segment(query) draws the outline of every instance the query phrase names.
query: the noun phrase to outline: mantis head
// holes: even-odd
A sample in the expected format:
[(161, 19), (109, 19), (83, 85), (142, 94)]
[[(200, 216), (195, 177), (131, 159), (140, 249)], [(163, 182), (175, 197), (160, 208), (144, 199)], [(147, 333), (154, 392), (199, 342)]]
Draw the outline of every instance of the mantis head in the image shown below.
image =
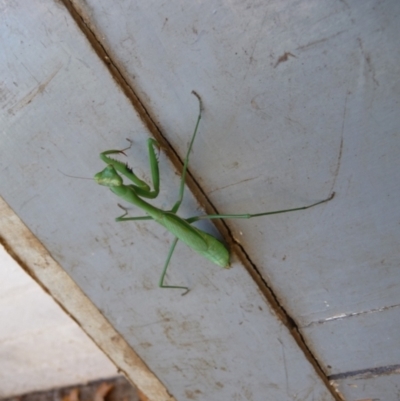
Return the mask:
[(98, 173), (94, 176), (94, 180), (99, 184), (104, 186), (113, 187), (117, 187), (122, 185), (123, 184), (123, 180), (119, 175), (116, 170), (112, 165), (108, 165), (105, 169)]

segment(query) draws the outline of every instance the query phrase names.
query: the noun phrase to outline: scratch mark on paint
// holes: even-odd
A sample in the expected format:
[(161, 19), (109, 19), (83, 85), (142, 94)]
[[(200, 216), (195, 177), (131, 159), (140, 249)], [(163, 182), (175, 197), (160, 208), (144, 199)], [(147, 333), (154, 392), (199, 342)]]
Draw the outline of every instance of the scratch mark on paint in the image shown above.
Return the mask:
[(308, 44), (301, 46), (295, 49), (296, 50), (305, 50), (309, 48), (332, 39), (337, 36), (345, 32), (346, 31), (341, 31), (337, 33), (328, 37), (313, 41), (314, 42), (309, 42)]
[(207, 193), (209, 194), (213, 192), (228, 188), (228, 187), (232, 186), (237, 185), (244, 182), (256, 179), (258, 176), (257, 177), (253, 177), (242, 180), (241, 181), (230, 184), (223, 187), (220, 187), (212, 190)]
[(286, 360), (285, 352), (283, 344), (280, 339), (277, 340), (281, 343), (282, 354), (283, 362), (285, 374), (285, 375), (286, 393), (289, 394), (289, 387), (288, 374)]
[(377, 79), (376, 80), (376, 75), (375, 70), (372, 63), (370, 54), (364, 50), (362, 41), (359, 37), (358, 39), (359, 44), (361, 51), (361, 52), (366, 63), (368, 71), (371, 75), (372, 79), (376, 86), (379, 86), (379, 83)]
[(274, 67), (275, 68), (281, 63), (288, 61), (289, 57), (292, 57), (297, 58), (296, 56), (289, 52), (285, 52), (281, 57), (279, 57)]
[(347, 92), (346, 95), (343, 113), (342, 125), (341, 130), (341, 138), (339, 148), (339, 152), (336, 169), (335, 168), (334, 174), (333, 172), (334, 177), (331, 189), (331, 193), (335, 187), (336, 182), (338, 175), (341, 163), (342, 156), (343, 152), (344, 132), (346, 115), (347, 107), (347, 103), (349, 92)]
[(39, 95), (44, 92), (49, 83), (53, 80), (53, 78), (57, 75), (61, 68), (61, 65), (57, 70), (52, 73), (46, 80), (37, 86), (32, 90), (13, 106), (9, 109), (8, 108), (8, 113), (13, 114), (14, 114), (18, 111), (26, 106), (31, 103), (36, 96)]
[(400, 307), (400, 304), (395, 304), (397, 305), (393, 305), (380, 308), (372, 309), (367, 311), (363, 311), (351, 313), (343, 313), (332, 316), (327, 318), (312, 322), (304, 326), (302, 326), (302, 328), (306, 328), (317, 324), (322, 324), (330, 322), (337, 320), (340, 320), (353, 317), (356, 316), (373, 313), (380, 312)]

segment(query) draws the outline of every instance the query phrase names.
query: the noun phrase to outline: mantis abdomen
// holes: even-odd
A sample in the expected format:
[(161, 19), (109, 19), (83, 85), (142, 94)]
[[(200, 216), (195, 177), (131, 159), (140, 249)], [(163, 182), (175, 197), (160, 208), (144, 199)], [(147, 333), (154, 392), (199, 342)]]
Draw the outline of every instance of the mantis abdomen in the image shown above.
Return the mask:
[(195, 251), (208, 259), (212, 262), (222, 267), (227, 268), (229, 267), (229, 253), (225, 246), (218, 240), (212, 236), (192, 226), (186, 221), (178, 216), (170, 212), (165, 212), (159, 217), (154, 219), (183, 242)]

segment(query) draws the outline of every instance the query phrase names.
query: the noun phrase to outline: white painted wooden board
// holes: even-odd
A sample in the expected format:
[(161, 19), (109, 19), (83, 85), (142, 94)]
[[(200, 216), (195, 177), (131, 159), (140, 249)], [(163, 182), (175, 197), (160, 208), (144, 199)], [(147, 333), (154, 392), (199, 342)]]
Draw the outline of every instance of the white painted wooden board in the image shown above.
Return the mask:
[[(120, 372), (122, 372), (145, 393), (149, 400), (174, 400), (163, 385), (149, 369), (126, 341), (115, 329), (58, 263), (54, 260), (46, 249), (1, 197), (0, 202), (0, 240), (7, 250), (18, 263), (53, 299), (87, 333), (113, 362)], [(19, 370), (24, 368), (24, 360), (20, 360), (20, 367), (16, 362), (13, 373), (17, 375)], [(60, 380), (58, 385), (62, 386), (64, 382)], [(20, 376), (20, 380), (24, 380), (25, 376)], [(78, 359), (74, 358), (75, 363), (79, 363)], [(7, 375), (12, 373), (7, 371)]]
[[(400, 372), (400, 368), (398, 365), (397, 368), (390, 371), (363, 372), (357, 375), (353, 375), (340, 380), (340, 386), (341, 392), (348, 400), (366, 401), (375, 400), (398, 401), (399, 397), (399, 388), (398, 375)], [(364, 398), (365, 394), (368, 394), (369, 399)]]
[[(63, 6), (49, 1), (33, 1), (28, 3), (16, 1), (2, 6), (1, 19), (2, 57), (1, 172), (0, 193), (9, 204), (108, 319), (162, 381), (177, 399), (219, 400), (224, 399), (249, 400), (276, 399), (333, 400), (331, 395), (285, 327), (280, 322), (244, 268), (236, 262), (230, 271), (218, 269), (183, 247), (178, 247), (168, 279), (173, 282), (189, 285), (193, 290), (183, 299), (178, 291), (159, 290), (157, 286), (159, 275), (172, 238), (153, 224), (116, 224), (112, 219), (118, 214), (117, 201), (109, 191), (90, 182), (65, 177), (61, 172), (89, 177), (102, 168), (97, 154), (104, 149), (123, 146), (128, 135), (136, 145), (129, 154), (136, 170), (146, 172), (148, 167), (145, 149), (146, 131), (134, 111)], [(173, 204), (180, 178), (161, 154), (162, 176), (162, 192), (159, 204), (165, 208)], [(191, 132), (197, 109), (196, 99), (191, 99), (191, 111), (186, 117)], [(190, 195), (181, 211), (196, 213), (196, 204)]]
[[(297, 206), (326, 197), (333, 190), (337, 195), (330, 204), (302, 213), (271, 217), (255, 221), (228, 221), (229, 225), (286, 309), (298, 324), (312, 350), (328, 375), (368, 369), (384, 368), (399, 363), (400, 301), (399, 244), (400, 233), (399, 184), (399, 60), (398, 50), (400, 3), (396, 1), (333, 2), (329, 1), (207, 2), (162, 2), (154, 1), (124, 2), (110, 10), (106, 1), (75, 1), (108, 51), (158, 120), (171, 143), (184, 154), (190, 132), (188, 120), (194, 116), (187, 94), (194, 88), (204, 97), (205, 113), (191, 165), (195, 176), (220, 212), (257, 212)], [(392, 370), (390, 383), (400, 384), (398, 372)], [(398, 393), (394, 387), (382, 389), (383, 394)], [(370, 398), (367, 385), (365, 393), (353, 397)]]
[[(352, 348), (342, 342), (339, 333), (347, 335), (346, 320), (362, 331), (363, 324), (375, 332), (368, 335), (377, 338), (389, 325), (384, 316), (376, 326), (372, 320), (384, 310), (399, 305), (398, 240), (399, 236), (398, 181), (398, 82), (399, 64), (397, 46), (399, 5), (396, 1), (352, 3), (340, 2), (242, 2), (162, 3), (145, 1), (114, 4), (86, 2), (83, 13), (124, 75), (136, 90), (181, 156), (185, 153), (196, 115), (196, 103), (189, 93), (195, 88), (204, 98), (205, 113), (190, 165), (195, 176), (220, 212), (256, 212), (305, 204), (326, 197), (333, 189), (338, 193), (331, 203), (309, 211), (245, 222), (228, 222), (233, 231), (291, 316), (295, 319), (328, 375), (345, 372), (349, 362), (358, 363)], [(160, 241), (147, 242), (151, 256), (135, 255), (134, 248), (146, 249), (135, 236), (134, 227), (114, 228), (111, 207), (116, 201), (101, 188), (90, 187), (90, 201), (86, 183), (79, 183), (53, 175), (52, 189), (68, 185), (64, 199), (76, 198), (79, 202), (62, 204), (47, 191), (46, 202), (37, 197), (37, 182), (31, 189), (19, 178), (23, 171), (13, 171), (8, 180), (18, 177), (20, 187), (1, 188), (1, 193), (96, 303), (102, 307), (107, 316), (114, 314), (115, 324), (124, 319), (122, 311), (117, 314), (100, 288), (110, 290), (122, 309), (131, 307), (143, 318), (131, 301), (138, 298), (145, 314), (156, 305), (164, 305), (172, 322), (180, 322), (199, 311), (199, 298), (187, 302), (156, 291), (155, 285), (167, 245), (154, 255)], [(124, 138), (138, 123), (127, 105), (105, 85), (107, 78), (100, 64), (86, 60), (88, 50), (81, 44), (69, 61), (84, 60), (70, 75), (64, 95), (44, 93), (39, 116), (44, 116), (38, 127), (44, 143), (53, 142), (52, 148), (45, 146), (47, 166), (74, 167), (73, 173), (92, 175), (98, 151), (124, 145)], [(204, 263), (180, 246), (174, 258), (170, 277), (187, 282), (199, 293), (208, 280), (217, 287), (190, 297), (204, 297), (203, 305), (213, 304), (216, 291), (233, 295), (232, 314), (242, 294), (252, 300), (247, 277), (238, 267), (226, 273)], [(104, 265), (108, 252), (127, 258), (125, 272), (113, 272), (112, 283), (106, 268), (92, 272), (87, 266)], [(21, 136), (21, 126), (38, 124), (38, 116), (28, 118), (28, 107), (10, 122)], [(132, 156), (141, 170), (147, 171), (143, 138)], [(160, 358), (159, 348), (146, 349), (143, 341), (141, 354), (150, 365)], [(15, 164), (16, 153), (24, 152), (20, 140), (7, 143), (7, 151)], [(359, 361), (362, 369), (376, 368), (376, 361), (367, 351)], [(141, 296), (128, 293), (121, 302), (121, 285), (125, 295), (129, 291), (128, 280), (137, 280), (135, 290), (146, 295), (145, 306)], [(45, 82), (56, 69), (55, 56), (45, 58), (50, 67), (38, 82)], [(62, 40), (50, 39), (59, 52), (65, 49), (64, 41), (77, 33), (61, 33)], [(172, 171), (161, 181), (177, 188)], [(397, 347), (383, 365), (399, 359)], [(399, 318), (390, 321), (393, 333), (399, 332)], [(329, 354), (332, 339), (336, 342), (334, 364)], [(154, 289), (155, 299), (148, 300), (144, 287)], [(32, 156), (18, 155), (37, 164), (38, 151)], [(164, 193), (166, 206), (173, 203), (174, 195)], [(337, 336), (328, 340), (321, 333), (332, 330)], [(165, 376), (174, 376), (167, 367), (160, 367)], [(64, 229), (63, 236), (54, 237), (57, 227)], [(150, 231), (165, 240), (162, 229)], [(185, 349), (173, 356), (182, 361)], [(244, 346), (247, 361), (255, 362)], [(337, 317), (345, 317), (339, 331)], [(164, 349), (172, 359), (172, 345)], [(104, 244), (89, 240), (97, 235)], [(132, 329), (125, 320), (124, 334)], [(15, 204), (18, 197), (31, 202)], [(253, 333), (263, 332), (259, 322)], [(392, 383), (398, 383), (400, 377), (394, 373)], [(96, 107), (88, 107), (90, 95)], [(188, 321), (194, 333), (200, 329)], [(216, 304), (215, 314), (225, 309)], [(59, 110), (55, 99), (67, 109)], [(364, 324), (357, 316), (364, 312)], [(193, 262), (197, 268), (184, 269)], [(234, 337), (231, 344), (242, 344)], [(129, 246), (121, 250), (122, 240)], [(121, 234), (111, 242), (118, 229)], [(102, 199), (101, 209), (94, 206)], [(204, 371), (196, 364), (194, 371)], [(149, 229), (143, 222), (141, 230)], [(51, 213), (58, 215), (52, 222)], [(167, 379), (161, 378), (171, 388)]]
[[(397, 219), (399, 211), (396, 205), (398, 161), (398, 124), (397, 45), (399, 3), (394, 1), (382, 3), (371, 1), (349, 6), (346, 2), (269, 3), (256, 5), (244, 2), (230, 6), (222, 2), (204, 2), (200, 5), (152, 2), (126, 2), (109, 13), (97, 2), (86, 12), (110, 42), (107, 47), (126, 71), (133, 85), (143, 90), (143, 97), (157, 114), (166, 133), (184, 155), (195, 113), (188, 94), (194, 88), (203, 96), (206, 110), (191, 164), (193, 170), (214, 203), (225, 212), (273, 209), (296, 206), (326, 197), (333, 188), (337, 193), (336, 200), (323, 209), (254, 221), (231, 223), (246, 233), (240, 240), (276, 288), (292, 295), (283, 299), (302, 325), (343, 313), (387, 307), (399, 303), (398, 282)], [(161, 121), (166, 109), (176, 113), (172, 121)], [(385, 290), (378, 296), (370, 297), (371, 285)], [(362, 275), (366, 277), (365, 262), (369, 285), (354, 285)], [(304, 237), (308, 241), (305, 255), (297, 256), (304, 244)], [(280, 56), (291, 51), (293, 55), (278, 64)], [(145, 29), (150, 19), (154, 20), (151, 33)], [(292, 242), (290, 250), (284, 240), (290, 234)], [(312, 290), (315, 296), (304, 297), (302, 292)], [(223, 60), (226, 70), (221, 69), (217, 56)], [(379, 239), (379, 245), (372, 248), (362, 245), (375, 243)], [(287, 280), (295, 271), (297, 280)]]

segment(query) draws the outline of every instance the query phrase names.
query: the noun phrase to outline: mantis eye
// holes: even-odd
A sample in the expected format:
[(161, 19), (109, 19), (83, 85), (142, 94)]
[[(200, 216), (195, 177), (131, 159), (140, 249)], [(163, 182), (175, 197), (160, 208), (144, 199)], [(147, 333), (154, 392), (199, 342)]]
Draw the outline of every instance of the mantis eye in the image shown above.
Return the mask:
[(122, 186), (123, 182), (122, 178), (120, 177), (115, 169), (112, 165), (108, 165), (105, 169), (98, 173), (94, 176), (94, 180), (99, 184), (104, 186), (113, 187)]

